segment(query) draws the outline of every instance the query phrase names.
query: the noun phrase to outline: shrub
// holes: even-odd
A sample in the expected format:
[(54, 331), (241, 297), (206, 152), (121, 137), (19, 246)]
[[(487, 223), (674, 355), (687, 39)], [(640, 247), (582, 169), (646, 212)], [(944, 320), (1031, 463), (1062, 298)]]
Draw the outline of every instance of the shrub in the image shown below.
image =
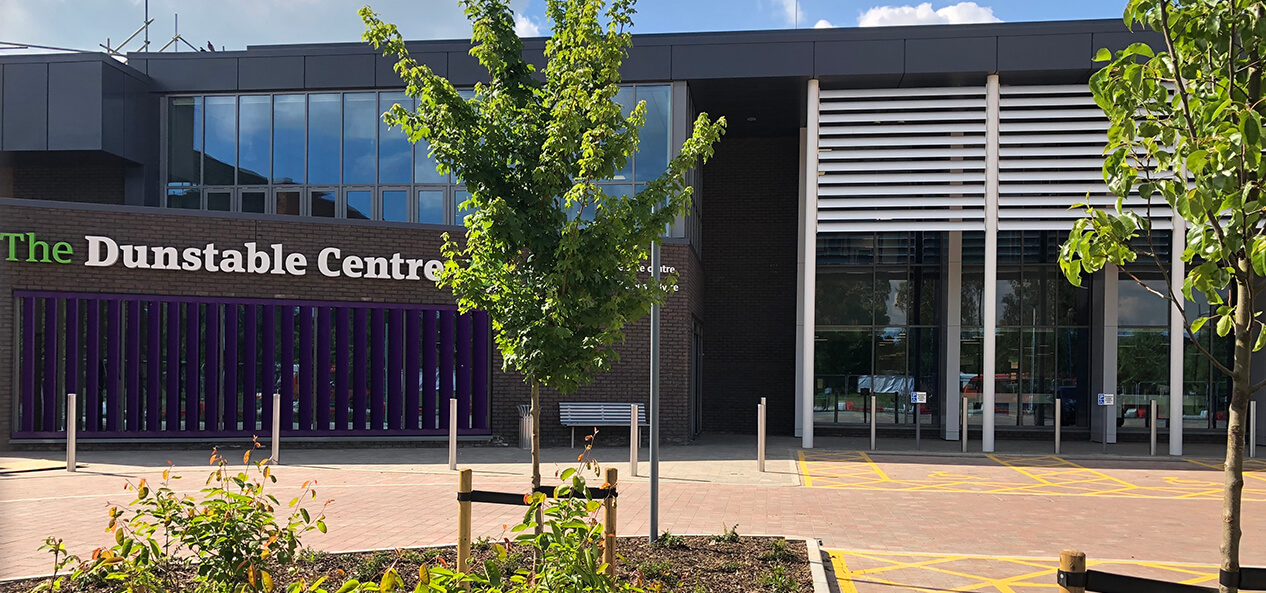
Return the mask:
[(758, 581), (761, 586), (772, 593), (795, 593), (799, 591), (799, 583), (786, 574), (784, 567), (780, 566), (775, 566), (769, 573), (761, 577)]
[(686, 544), (684, 538), (673, 534), (668, 531), (664, 531), (659, 538), (656, 539), (653, 545), (668, 549), (678, 549), (685, 548)]
[(786, 540), (781, 538), (770, 539), (770, 547), (769, 552), (762, 558), (767, 561), (775, 562), (795, 560), (796, 555), (790, 548)]
[(723, 523), (723, 531), (721, 534), (712, 536), (711, 541), (715, 543), (737, 543), (741, 538), (737, 532), (737, 523), (732, 527), (726, 527)]
[(656, 561), (652, 561), (648, 560), (643, 562), (638, 566), (638, 570), (644, 580), (653, 581), (658, 581), (668, 586), (673, 586), (677, 584), (680, 579), (674, 572), (672, 563), (666, 560)]

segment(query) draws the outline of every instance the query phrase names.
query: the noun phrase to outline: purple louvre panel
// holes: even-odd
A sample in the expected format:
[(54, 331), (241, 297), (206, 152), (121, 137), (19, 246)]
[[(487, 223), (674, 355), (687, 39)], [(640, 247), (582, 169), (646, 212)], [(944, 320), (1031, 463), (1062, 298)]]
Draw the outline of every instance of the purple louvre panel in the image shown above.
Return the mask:
[(239, 318), (239, 306), (235, 304), (226, 304), (224, 314), (224, 346), (223, 411), (222, 415), (223, 429), (230, 432), (240, 431), (238, 420), (239, 384), (238, 370), (239, 350), (238, 344)]
[(472, 400), (472, 427), (478, 429), (489, 429), (488, 414), (488, 387), (490, 355), (490, 326), (488, 314), (483, 311), (473, 311), (473, 323)]
[(141, 312), (140, 301), (136, 300), (126, 301), (127, 306), (126, 319), (126, 355), (123, 361), (126, 380), (126, 431), (141, 431), (141, 335)]
[(313, 364), (313, 307), (304, 306), (299, 308), (298, 320), (299, 324), (299, 375), (298, 384), (299, 416), (297, 420), (297, 430), (306, 432), (312, 429), (314, 395), (312, 382)]
[(440, 428), (447, 430), (449, 426), (449, 415), (448, 408), (450, 400), (454, 396), (455, 378), (455, 356), (454, 345), (455, 323), (455, 312), (450, 310), (440, 311), (439, 339), (440, 343), (439, 350), (440, 361), (439, 382)]
[(349, 430), (349, 357), (351, 350), (349, 339), (349, 318), (350, 312), (347, 307), (340, 307), (335, 310), (336, 330), (334, 355), (335, 359), (335, 430)]
[(281, 354), (279, 365), (281, 373), (280, 393), (282, 394), (281, 401), (281, 428), (285, 431), (292, 430), (294, 425), (294, 414), (293, 405), (295, 401), (294, 387), (295, 387), (294, 353), (295, 307), (284, 304), (279, 307), (281, 314), (277, 346)]
[(22, 301), (22, 361), (21, 398), (20, 430), (26, 432), (34, 432), (36, 361), (38, 357), (36, 351), (35, 332), (35, 297), (24, 297)]
[(388, 334), (387, 389), (387, 428), (393, 430), (399, 430), (403, 423), (403, 395), (402, 374), (403, 352), (402, 336), (404, 312), (399, 309), (393, 309), (388, 314), (387, 330)]
[(467, 313), (459, 315), (456, 321), (456, 344), (457, 354), (456, 395), (458, 399), (458, 407), (459, 429), (465, 429), (470, 428), (471, 396), (470, 388), (471, 354), (471, 315)]
[[(66, 299), (65, 326), (65, 365), (64, 374), (65, 389), (68, 394), (82, 395), (79, 390), (79, 341), (79, 302), (77, 298)], [(77, 422), (78, 418), (67, 418), (65, 423)], [(77, 411), (82, 418), (82, 407)], [(76, 400), (83, 401), (78, 396)]]
[(331, 394), (330, 390), (331, 372), (330, 348), (331, 328), (330, 321), (331, 307), (322, 306), (316, 308), (317, 315), (316, 358), (316, 377), (315, 396), (316, 415), (315, 428), (319, 431), (326, 431), (330, 429)]
[(422, 388), (423, 396), (421, 424), (422, 429), (438, 429), (439, 425), (437, 417), (439, 412), (438, 395), (437, 391), (439, 374), (437, 352), (437, 312), (432, 310), (423, 310), (423, 328), (421, 344), (422, 350)]
[(419, 365), (421, 332), (420, 314), (427, 314), (414, 310), (409, 310), (404, 313), (406, 319), (405, 330), (405, 340), (404, 391), (403, 414), (404, 423), (403, 428), (407, 430), (419, 429), (419, 400), (420, 376), (421, 370)]
[(46, 298), (44, 302), (43, 312), (44, 316), (43, 355), (42, 385), (41, 426), (42, 431), (57, 431), (58, 419), (57, 367), (58, 357), (58, 299)]
[(260, 410), (261, 423), (260, 430), (262, 434), (271, 434), (272, 428), (272, 418), (273, 398), (276, 391), (276, 353), (275, 340), (276, 332), (275, 313), (276, 307), (272, 305), (263, 305), (262, 310), (261, 330), (263, 339), (261, 348), (263, 355), (261, 363), (261, 379), (257, 388), (258, 393), (255, 399)]
[(102, 395), (100, 391), (101, 386), (100, 375), (101, 366), (100, 351), (100, 302), (94, 299), (86, 300), (86, 327), (85, 350), (85, 408), (83, 412), (85, 419), (85, 431), (98, 431), (102, 428), (100, 422), (101, 410), (100, 399)]
[(157, 301), (147, 301), (146, 306), (146, 387), (145, 391), (146, 399), (145, 414), (147, 432), (159, 432), (161, 428), (161, 377), (162, 373), (161, 360), (161, 303)]
[(203, 345), (205, 353), (204, 380), (204, 408), (202, 416), (204, 425), (203, 430), (217, 433), (220, 429), (218, 420), (220, 415), (219, 388), (219, 356), (221, 349), (219, 334), (219, 305), (214, 303), (206, 303), (205, 308), (205, 318), (204, 322), (205, 336), (205, 341)]
[(122, 398), (119, 392), (120, 385), (119, 368), (120, 364), (121, 320), (121, 303), (117, 300), (107, 300), (106, 367), (105, 401), (106, 405), (106, 430), (112, 432), (120, 430), (118, 423), (120, 416), (120, 405)]
[(259, 392), (257, 380), (258, 360), (258, 337), (259, 333), (258, 314), (258, 306), (253, 304), (247, 304), (244, 309), (243, 328), (243, 336), (244, 340), (243, 349), (244, 366), (243, 371), (243, 387), (241, 403), (242, 430), (253, 435), (257, 433), (258, 429), (257, 405)]
[(185, 350), (183, 363), (185, 382), (185, 405), (184, 430), (188, 432), (200, 430), (200, 413), (201, 403), (199, 379), (200, 373), (199, 365), (200, 355), (200, 305), (195, 300), (185, 303)]
[(166, 375), (166, 421), (165, 432), (172, 433), (180, 430), (180, 386), (179, 382), (180, 372), (180, 332), (181, 308), (179, 302), (167, 302), (165, 306), (166, 314), (166, 355), (164, 364)]
[(367, 347), (368, 343), (367, 330), (367, 310), (357, 307), (354, 311), (353, 378), (352, 384), (353, 430), (362, 430), (366, 428), (367, 397)]
[(371, 397), (371, 422), (370, 429), (375, 430), (382, 430), (385, 426), (385, 401), (386, 397), (384, 380), (386, 331), (384, 310), (375, 307), (371, 313), (370, 349)]

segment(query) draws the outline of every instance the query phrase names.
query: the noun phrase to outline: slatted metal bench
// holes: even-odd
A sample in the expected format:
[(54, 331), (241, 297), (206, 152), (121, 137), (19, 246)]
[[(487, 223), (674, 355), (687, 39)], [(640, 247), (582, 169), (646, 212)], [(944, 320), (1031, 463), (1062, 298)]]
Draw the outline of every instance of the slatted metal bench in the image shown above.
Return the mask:
[[(575, 426), (628, 426), (630, 422), (630, 414), (632, 403), (584, 402), (560, 402), (560, 425), (572, 428), (571, 445), (574, 449)], [(646, 407), (642, 404), (637, 404), (638, 408), (637, 418), (639, 426), (649, 426), (646, 417)]]

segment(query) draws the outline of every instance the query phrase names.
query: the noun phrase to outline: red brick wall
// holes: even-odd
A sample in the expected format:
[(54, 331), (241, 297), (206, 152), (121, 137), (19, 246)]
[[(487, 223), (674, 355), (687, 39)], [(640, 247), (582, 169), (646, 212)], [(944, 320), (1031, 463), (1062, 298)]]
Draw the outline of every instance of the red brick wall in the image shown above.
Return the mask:
[[(170, 213), (155, 209), (93, 208), (10, 202), (0, 204), (0, 232), (34, 232), (41, 241), (70, 241), (75, 250), (74, 264), (6, 262), (0, 254), (0, 362), (0, 448), (7, 446), (14, 401), (13, 382), (14, 290), (51, 290), (89, 292), (436, 304), (453, 302), (450, 294), (424, 281), (400, 281), (325, 277), (316, 270), (315, 253), (330, 245), (352, 254), (439, 258), (441, 230), (413, 227), (299, 220), (233, 218), (191, 213)], [(287, 252), (303, 252), (309, 257), (307, 276), (239, 274), (93, 267), (81, 265), (86, 253), (85, 235), (107, 235), (120, 243), (189, 247), (215, 242), (220, 249), (238, 247), (245, 242), (284, 243)], [(682, 272), (681, 291), (671, 297), (663, 315), (663, 430), (666, 441), (686, 439), (686, 395), (689, 367), (689, 289), (698, 282), (685, 245), (669, 245), (664, 247), (664, 263)], [(628, 328), (626, 342), (618, 348), (622, 356), (611, 371), (600, 376), (595, 383), (564, 399), (552, 392), (544, 395), (543, 433), (549, 442), (563, 442), (569, 433), (558, 425), (557, 401), (614, 401), (645, 402), (648, 395), (648, 321), (643, 320)], [(491, 408), (493, 432), (514, 443), (517, 438), (517, 403), (526, 403), (530, 392), (520, 376), (500, 371), (500, 358), (495, 356)], [(617, 429), (604, 436), (627, 435)]]
[(791, 434), (794, 427), (795, 333), (799, 147), (797, 137), (779, 138), (729, 138), (718, 144), (714, 158), (703, 168), (704, 182), (702, 260), (706, 272), (702, 299), (705, 312), (703, 372), (704, 429), (711, 432), (755, 432), (755, 410), (761, 396), (768, 398), (770, 433)]

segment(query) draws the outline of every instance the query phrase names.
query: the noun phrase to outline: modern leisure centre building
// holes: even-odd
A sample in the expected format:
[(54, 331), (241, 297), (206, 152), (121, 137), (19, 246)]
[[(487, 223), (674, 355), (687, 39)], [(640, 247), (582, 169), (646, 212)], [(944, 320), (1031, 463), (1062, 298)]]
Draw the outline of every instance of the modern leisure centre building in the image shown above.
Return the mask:
[[(679, 281), (663, 310), (660, 430), (667, 441), (683, 442), (702, 432), (753, 432), (757, 401), (768, 398), (771, 432), (801, 436), (863, 434), (874, 416), (881, 434), (912, 436), (916, 420), (924, 437), (959, 439), (962, 413), (986, 451), (1006, 449), (1005, 438), (1052, 438), (1059, 406), (1065, 439), (1143, 438), (1151, 400), (1159, 401), (1159, 428), (1174, 454), (1189, 440), (1224, 434), (1230, 388), (1183, 334), (1180, 316), (1126, 275), (1160, 287), (1163, 269), (1182, 275), (1175, 253), (1182, 226), (1162, 204), (1150, 204), (1158, 261), (1094, 274), (1080, 290), (1066, 283), (1057, 267), (1057, 250), (1084, 200), (1111, 207), (1100, 169), (1108, 124), (1087, 90), (1096, 49), (1157, 40), (1115, 20), (636, 36), (623, 68), (622, 103), (647, 102), (641, 150), (607, 190), (632, 193), (661, 173), (698, 112), (727, 116), (729, 128), (711, 161), (692, 173), (696, 202), (664, 238), (663, 264)], [(65, 437), (67, 393), (74, 393), (81, 440), (241, 440), (271, 431), (272, 393), (280, 393), (283, 437), (319, 441), (409, 441), (447, 434), (449, 397), (458, 399), (460, 434), (514, 441), (529, 390), (520, 376), (502, 370), (486, 313), (457, 311), (452, 296), (434, 285), (442, 234), (460, 232), (465, 188), (379, 118), (392, 104), (412, 105), (388, 60), (361, 43), (248, 47), (244, 52), (131, 53), (125, 63), (100, 54), (0, 56), (0, 375), (0, 448), (47, 445)], [(567, 442), (559, 402), (647, 402), (649, 389), (649, 322), (633, 325), (614, 369), (573, 395), (543, 394), (542, 430), (548, 442)], [(410, 43), (413, 55), (461, 88), (472, 88), (486, 73), (457, 41)], [(1222, 357), (1229, 345), (1205, 328), (1194, 338)], [(542, 64), (544, 39), (529, 39), (525, 54)], [(1099, 393), (1117, 394), (1108, 415), (1095, 403)], [(926, 404), (911, 405), (912, 392), (927, 393)]]

